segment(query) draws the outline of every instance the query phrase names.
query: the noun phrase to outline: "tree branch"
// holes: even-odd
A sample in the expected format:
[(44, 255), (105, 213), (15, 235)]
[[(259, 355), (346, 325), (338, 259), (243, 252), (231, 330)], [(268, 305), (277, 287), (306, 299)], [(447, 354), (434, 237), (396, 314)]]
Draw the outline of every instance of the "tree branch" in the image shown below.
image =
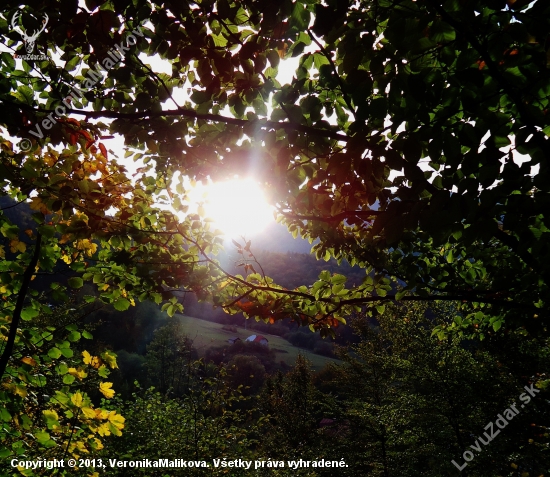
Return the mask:
[[(158, 112), (147, 111), (131, 113), (126, 113), (111, 111), (86, 111), (82, 110), (65, 108), (66, 113), (84, 116), (88, 118), (137, 119), (164, 117), (165, 116), (181, 116), (201, 120), (225, 123), (241, 127), (257, 124), (260, 128), (273, 129), (282, 129), (288, 132), (292, 132), (296, 131), (346, 142), (350, 140), (350, 136), (326, 129), (322, 129), (290, 122), (281, 122), (266, 120), (258, 120), (252, 121), (229, 117), (216, 114), (206, 113), (202, 114), (190, 109), (180, 108)], [(17, 107), (48, 115), (52, 113), (57, 114), (53, 110), (41, 108), (35, 108), (19, 103), (15, 103)]]
[(33, 255), (23, 275), (21, 287), (19, 291), (9, 330), (8, 336), (4, 350), (0, 359), (0, 380), (3, 376), (10, 358), (12, 354), (23, 307), (31, 279), (35, 272), (39, 257), (41, 245), (41, 234), (37, 233), (36, 243)]
[(318, 221), (327, 222), (339, 222), (346, 219), (354, 217), (368, 220), (367, 218), (376, 216), (381, 215), (384, 211), (368, 210), (357, 210), (353, 211), (345, 211), (335, 215), (327, 217), (311, 215), (302, 215), (279, 211), (279, 213), (287, 218), (291, 219), (300, 220)]

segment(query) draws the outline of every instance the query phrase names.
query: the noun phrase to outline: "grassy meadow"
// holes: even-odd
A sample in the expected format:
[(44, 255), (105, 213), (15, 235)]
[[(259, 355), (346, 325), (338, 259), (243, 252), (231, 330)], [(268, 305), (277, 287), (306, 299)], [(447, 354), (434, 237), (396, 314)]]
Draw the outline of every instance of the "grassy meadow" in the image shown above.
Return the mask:
[[(227, 339), (238, 336), (242, 340), (253, 334), (257, 334), (256, 330), (245, 330), (244, 327), (235, 327), (237, 332), (228, 331), (223, 329), (224, 325), (184, 315), (175, 315), (180, 319), (185, 332), (193, 341), (201, 357), (207, 348), (227, 344)], [(314, 369), (319, 370), (328, 362), (336, 362), (337, 360), (312, 353), (310, 350), (298, 348), (294, 346), (286, 340), (279, 336), (265, 333), (259, 333), (268, 340), (270, 348), (276, 352), (277, 361), (283, 361), (289, 365), (294, 365), (299, 352), (310, 360)]]

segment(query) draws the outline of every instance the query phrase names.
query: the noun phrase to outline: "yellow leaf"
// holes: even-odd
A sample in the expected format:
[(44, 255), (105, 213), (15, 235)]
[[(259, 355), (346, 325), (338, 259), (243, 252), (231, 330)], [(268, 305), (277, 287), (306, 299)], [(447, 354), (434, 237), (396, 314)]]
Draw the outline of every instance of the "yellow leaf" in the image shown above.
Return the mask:
[(115, 392), (114, 390), (110, 389), (112, 387), (113, 383), (107, 382), (101, 382), (99, 388), (100, 392), (108, 399), (112, 398), (114, 396)]
[(84, 453), (89, 453), (88, 449), (86, 447), (84, 442), (82, 441), (77, 441), (76, 444), (76, 448), (80, 451)]
[(98, 433), (102, 436), (109, 436), (111, 433), (108, 423), (102, 423), (98, 428)]
[(84, 364), (90, 364), (91, 360), (91, 356), (88, 351), (86, 351), (86, 350), (82, 352), (83, 360)]
[(96, 450), (100, 450), (104, 448), (104, 447), (101, 440), (97, 438), (94, 438), (94, 441), (96, 445)]
[(82, 407), (83, 399), (83, 397), (81, 393), (80, 392), (76, 392), (71, 396), (71, 400), (73, 404), (77, 407)]
[(73, 367), (71, 368), (69, 368), (68, 373), (79, 379), (81, 381), (82, 379), (87, 377), (87, 373), (79, 367), (78, 369), (77, 369)]
[(33, 358), (29, 357), (25, 357), (21, 359), (22, 362), (28, 365), (33, 366), (33, 367), (37, 365), (37, 363)]
[(82, 408), (82, 410), (85, 417), (93, 419), (96, 417), (96, 413), (94, 409), (87, 407)]
[(83, 359), (84, 364), (88, 364), (93, 367), (97, 369), (100, 366), (101, 362), (98, 356), (92, 356), (86, 351), (82, 351)]
[(118, 366), (116, 360), (116, 355), (112, 354), (107, 351), (101, 355), (101, 356), (103, 360), (104, 361), (113, 369), (118, 368)]
[(93, 368), (97, 369), (100, 367), (101, 363), (101, 361), (99, 357), (95, 356), (93, 356), (90, 364)]
[(63, 234), (59, 240), (58, 242), (59, 244), (63, 244), (67, 242), (68, 242), (71, 237), (71, 235), (69, 234)]
[(43, 213), (44, 215), (48, 215), (50, 211), (48, 209), (46, 206), (39, 197), (35, 197), (31, 199), (30, 209), (34, 210), (39, 211)]
[(109, 416), (109, 412), (103, 409), (95, 409), (96, 417), (96, 419), (107, 419)]
[(116, 413), (116, 411), (111, 411), (108, 418), (109, 422), (119, 429), (123, 429), (124, 427), (125, 418), (121, 415)]
[(51, 167), (54, 166), (57, 161), (57, 160), (54, 156), (50, 154), (46, 154), (45, 156), (44, 154), (44, 162), (47, 166)]
[(75, 242), (74, 241), (74, 246), (79, 250), (85, 251), (85, 253), (88, 257), (92, 257), (92, 256), (97, 250), (97, 244), (96, 244), (92, 242), (88, 239), (80, 239)]
[(10, 241), (10, 249), (12, 253), (16, 253), (18, 251), (22, 253), (25, 252), (26, 248), (26, 244), (16, 239)]
[(18, 395), (24, 398), (25, 397), (27, 396), (27, 390), (25, 386), (21, 385), (11, 384), (7, 382), (3, 383), (2, 382), (2, 386), (14, 394)]
[(27, 390), (25, 386), (20, 385), (16, 385), (14, 389), (14, 393), (24, 398), (27, 396)]
[(54, 410), (43, 410), (42, 412), (45, 418), (48, 419), (53, 419), (58, 420), (59, 417), (58, 416), (57, 412)]

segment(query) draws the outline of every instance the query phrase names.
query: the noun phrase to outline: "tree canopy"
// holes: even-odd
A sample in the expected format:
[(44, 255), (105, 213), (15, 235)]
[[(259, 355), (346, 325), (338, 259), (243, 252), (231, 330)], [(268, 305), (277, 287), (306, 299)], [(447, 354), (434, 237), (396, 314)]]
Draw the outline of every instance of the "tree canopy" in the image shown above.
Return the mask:
[[(31, 299), (35, 274), (56, 272), (66, 274), (47, 291), (52, 300), (62, 300), (68, 289), (94, 283), (102, 300), (122, 311), (143, 299), (153, 299), (172, 315), (183, 307), (173, 291), (191, 292), (231, 313), (241, 312), (270, 321), (290, 317), (325, 334), (351, 313), (364, 309), (378, 314), (386, 301), (454, 301), (458, 318), (443, 327), (478, 336), (504, 328), (525, 327), (525, 333), (547, 334), (550, 235), (544, 221), (549, 199), (549, 49), (550, 6), (541, 0), (358, 1), (263, 0), (170, 2), (89, 0), (84, 3), (30, 1), (23, 11), (16, 2), (6, 2), (0, 26), (4, 47), (0, 69), (0, 123), (4, 132), (0, 154), (1, 193), (31, 205), (37, 225), (22, 231), (3, 214), (0, 223), (3, 238), (0, 283), (9, 328), (0, 366), (4, 372), (20, 320), (48, 310), (43, 301)], [(318, 258), (343, 260), (366, 269), (364, 282), (348, 289), (345, 276), (323, 271), (315, 284), (288, 290), (249, 266), (243, 275), (230, 274), (214, 259), (223, 241), (201, 214), (188, 212), (187, 197), (193, 181), (234, 176), (253, 176), (267, 192), (279, 218), (293, 233), (318, 242), (312, 247)], [(25, 28), (38, 30), (46, 13), (49, 23), (36, 40), (36, 53), (47, 59), (20, 59), (26, 52), (22, 35), (12, 25), (17, 11)], [(109, 137), (119, 134), (124, 138), (127, 158), (144, 162), (134, 175), (107, 149)], [(297, 67), (288, 85), (277, 81), (278, 70), (287, 58), (297, 58)], [(249, 260), (250, 243), (237, 245), (245, 260)], [(159, 58), (172, 69), (167, 75), (154, 65)], [(181, 87), (187, 94), (182, 101), (176, 93)]]

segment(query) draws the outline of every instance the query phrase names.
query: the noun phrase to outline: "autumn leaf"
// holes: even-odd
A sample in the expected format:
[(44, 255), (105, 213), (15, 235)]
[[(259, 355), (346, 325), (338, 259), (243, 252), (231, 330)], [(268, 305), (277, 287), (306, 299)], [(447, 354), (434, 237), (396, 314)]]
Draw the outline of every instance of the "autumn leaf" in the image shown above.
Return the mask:
[(96, 417), (96, 413), (94, 409), (88, 407), (84, 407), (83, 409), (82, 407), (82, 412), (86, 418), (95, 419)]
[(26, 244), (16, 239), (10, 241), (10, 249), (12, 253), (20, 252), (22, 253), (26, 251)]
[(42, 202), (41, 198), (37, 197), (33, 197), (30, 204), (29, 205), (32, 210), (34, 210), (39, 211), (45, 215), (49, 214), (49, 210), (46, 205)]
[(25, 357), (21, 359), (22, 362), (28, 365), (33, 366), (33, 367), (37, 365), (37, 363), (33, 358), (29, 357)]
[(79, 392), (75, 392), (71, 397), (71, 402), (77, 407), (82, 407), (83, 401), (83, 397), (81, 393)]
[(83, 360), (84, 363), (86, 364), (90, 364), (92, 358), (88, 351), (86, 351), (86, 350), (82, 352)]
[(95, 409), (96, 417), (94, 418), (102, 420), (107, 419), (109, 415), (109, 411), (107, 411), (103, 409)]
[(60, 418), (55, 410), (43, 410), (42, 413), (45, 419), (48, 420), (54, 420), (56, 421)]
[(88, 351), (84, 351), (82, 352), (83, 360), (84, 364), (88, 364), (89, 365), (96, 369), (97, 369), (101, 366), (101, 361), (99, 357), (95, 356), (91, 356)]
[(70, 369), (69, 367), (68, 373), (77, 378), (81, 381), (82, 379), (87, 377), (87, 373), (83, 370), (80, 368), (77, 369), (73, 367), (71, 367)]
[(27, 390), (26, 386), (22, 385), (15, 385), (11, 390), (14, 394), (18, 395), (23, 398), (25, 398), (27, 395)]
[(99, 143), (99, 148), (101, 152), (105, 158), (108, 158), (108, 155), (106, 147), (101, 143)]
[(93, 255), (97, 250), (98, 245), (92, 242), (88, 239), (80, 239), (82, 240), (77, 240), (74, 244), (74, 245), (77, 250), (81, 250), (85, 252), (86, 256), (90, 257), (94, 256)]
[[(100, 450), (104, 448), (104, 447), (100, 439), (96, 438), (94, 438), (95, 448), (96, 450)], [(94, 476), (99, 477), (99, 474), (97, 473), (94, 474), (96, 475)]]
[(98, 432), (100, 436), (109, 436), (111, 433), (110, 427), (108, 423), (103, 423), (97, 428), (97, 432)]
[(101, 382), (99, 388), (100, 392), (108, 399), (112, 398), (114, 396), (115, 392), (114, 390), (110, 389), (112, 387), (113, 383), (107, 382)]
[(105, 362), (113, 369), (118, 368), (118, 366), (116, 360), (116, 355), (107, 351), (103, 353), (102, 352), (101, 356), (104, 362)]
[(109, 422), (110, 422), (114, 424), (121, 429), (124, 427), (123, 423), (125, 422), (125, 418), (121, 415), (116, 413), (116, 411), (110, 411), (108, 418)]

